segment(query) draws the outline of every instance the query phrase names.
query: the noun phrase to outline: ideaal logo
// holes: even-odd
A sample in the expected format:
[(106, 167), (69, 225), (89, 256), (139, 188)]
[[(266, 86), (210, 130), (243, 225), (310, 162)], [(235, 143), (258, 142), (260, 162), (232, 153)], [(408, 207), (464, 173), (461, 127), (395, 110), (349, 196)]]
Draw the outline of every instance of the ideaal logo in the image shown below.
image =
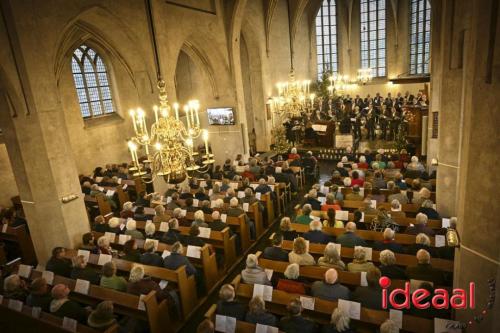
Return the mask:
[[(410, 292), (410, 282), (405, 282), (405, 289), (395, 288), (389, 294), (388, 289), (391, 284), (391, 279), (385, 276), (380, 278), (379, 284), (382, 288), (382, 309), (388, 309), (388, 302), (393, 309), (410, 309), (411, 305), (418, 309), (428, 309), (431, 305), (436, 309), (448, 309), (450, 306), (454, 309), (466, 309), (467, 305), (471, 309), (475, 308), (475, 282), (470, 282), (468, 292), (461, 288), (453, 289), (451, 297), (446, 289), (438, 288), (434, 290), (434, 294), (429, 302), (428, 300), (432, 293), (427, 290), (422, 288)], [(397, 302), (405, 299), (401, 304)]]

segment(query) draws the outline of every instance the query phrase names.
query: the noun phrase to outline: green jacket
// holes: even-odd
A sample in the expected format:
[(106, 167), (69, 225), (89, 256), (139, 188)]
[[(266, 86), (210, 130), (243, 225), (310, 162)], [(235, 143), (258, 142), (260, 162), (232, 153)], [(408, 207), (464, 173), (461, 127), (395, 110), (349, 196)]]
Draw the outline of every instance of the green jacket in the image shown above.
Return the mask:
[(112, 277), (108, 277), (102, 276), (100, 282), (100, 286), (103, 287), (116, 290), (125, 292), (127, 288), (127, 282), (124, 278), (119, 276), (113, 275)]
[(296, 217), (295, 222), (300, 224), (309, 225), (310, 222), (314, 220), (309, 216), (307, 215), (301, 215)]

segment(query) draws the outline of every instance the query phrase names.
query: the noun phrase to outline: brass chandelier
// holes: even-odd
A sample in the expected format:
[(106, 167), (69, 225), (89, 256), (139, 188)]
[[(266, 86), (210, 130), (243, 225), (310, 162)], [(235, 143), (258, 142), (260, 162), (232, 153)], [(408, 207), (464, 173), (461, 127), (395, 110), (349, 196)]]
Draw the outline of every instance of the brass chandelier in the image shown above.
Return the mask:
[[(166, 182), (179, 182), (190, 176), (188, 172), (205, 172), (215, 162), (214, 155), (210, 153), (208, 141), (208, 131), (200, 127), (199, 112), (200, 103), (196, 100), (189, 101), (183, 108), (186, 116), (186, 126), (179, 118), (179, 103), (174, 103), (173, 108), (169, 105), (166, 90), (166, 86), (161, 74), (150, 0), (146, 0), (146, 5), (148, 12), (148, 20), (154, 52), (158, 84), (160, 105), (153, 107), (155, 121), (148, 130), (145, 113), (142, 109), (130, 110), (130, 115), (133, 122), (135, 136), (129, 139), (128, 145), (134, 166), (130, 169), (135, 177), (141, 177), (146, 183), (147, 173), (145, 167), (149, 165), (151, 172), (151, 182), (158, 176), (163, 177)], [(205, 150), (201, 155), (193, 148), (195, 139), (203, 138)], [(142, 146), (144, 148), (145, 160), (139, 161), (138, 152)]]

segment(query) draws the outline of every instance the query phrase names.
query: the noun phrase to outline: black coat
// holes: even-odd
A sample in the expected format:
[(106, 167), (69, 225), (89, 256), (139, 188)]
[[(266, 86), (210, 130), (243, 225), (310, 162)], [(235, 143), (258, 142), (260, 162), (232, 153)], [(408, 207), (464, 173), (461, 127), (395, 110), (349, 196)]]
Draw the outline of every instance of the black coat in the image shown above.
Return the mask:
[(49, 293), (41, 295), (32, 293), (30, 294), (29, 294), (26, 300), (26, 304), (31, 307), (39, 307), (45, 312), (49, 312), (50, 303), (52, 300), (51, 294)]
[(72, 269), (70, 278), (75, 279), (79, 279), (89, 281), (91, 284), (98, 285), (100, 284), (100, 277), (97, 271), (87, 267), (83, 268), (76, 268), (76, 267)]
[(296, 316), (290, 317), (286, 316), (281, 318), (279, 325), (279, 329), (287, 333), (314, 333), (318, 331), (317, 327), (315, 323), (300, 316)]
[(66, 317), (74, 319), (80, 323), (83, 324), (87, 324), (87, 313), (86, 309), (79, 304), (71, 300), (68, 300), (56, 311), (53, 314), (60, 317)]
[(161, 238), (161, 242), (164, 243), (171, 245), (178, 241), (182, 242), (183, 236), (182, 236), (180, 231), (178, 230), (173, 229), (169, 229), (168, 232), (164, 233), (163, 237)]
[(277, 325), (277, 317), (272, 314), (268, 312), (265, 312), (257, 314), (248, 312), (245, 317), (245, 321), (254, 324), (258, 324), (271, 326), (276, 327)]
[(310, 243), (315, 243), (326, 244), (333, 240), (333, 239), (321, 231), (317, 230), (314, 231), (309, 231), (303, 234), (304, 239), (309, 240)]
[(144, 264), (145, 265), (155, 266), (162, 267), (163, 265), (163, 258), (157, 254), (156, 253), (146, 252), (147, 253), (143, 253), (140, 258), (140, 263)]
[(404, 250), (402, 246), (401, 245), (394, 242), (388, 242), (378, 241), (374, 243), (373, 249), (379, 251), (387, 250), (391, 250), (393, 252), (400, 253), (404, 253)]
[(273, 247), (268, 247), (264, 249), (262, 257), (265, 259), (288, 262), (289, 260), (288, 256), (288, 252), (279, 247), (271, 246)]
[(379, 267), (382, 276), (386, 276), (392, 279), (405, 280), (406, 280), (406, 274), (403, 268), (400, 267), (396, 265), (380, 265)]
[(363, 308), (365, 307), (378, 310), (382, 310), (382, 290), (380, 287), (359, 286), (355, 290), (351, 295), (353, 301), (360, 302)]
[(64, 259), (59, 259), (52, 257), (51, 257), (47, 263), (46, 266), (46, 270), (51, 271), (56, 275), (64, 276), (69, 278), (71, 273), (72, 267), (71, 261), (67, 259), (63, 258)]
[(245, 305), (235, 301), (228, 302), (222, 301), (217, 302), (217, 307), (216, 314), (237, 318), (235, 319), (239, 320), (243, 320), (245, 319), (245, 315), (247, 310)]

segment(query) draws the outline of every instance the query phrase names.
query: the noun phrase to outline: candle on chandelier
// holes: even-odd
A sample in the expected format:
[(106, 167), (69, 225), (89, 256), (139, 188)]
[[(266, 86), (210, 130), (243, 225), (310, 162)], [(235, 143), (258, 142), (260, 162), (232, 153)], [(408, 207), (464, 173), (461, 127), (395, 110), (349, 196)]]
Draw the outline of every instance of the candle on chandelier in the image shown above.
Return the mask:
[(190, 119), (189, 111), (189, 107), (190, 106), (186, 105), (184, 106), (184, 110), (186, 114), (187, 126), (189, 130), (191, 128)]
[(135, 133), (137, 133), (137, 128), (135, 116), (135, 112), (132, 108), (129, 112), (130, 115), (132, 119), (134, 130)]
[(179, 110), (179, 105), (178, 103), (174, 103), (173, 105), (175, 112), (176, 119), (179, 120), (179, 115), (178, 108)]
[(196, 123), (198, 127), (200, 123), (199, 118), (199, 101), (197, 100), (194, 101), (194, 106), (196, 118)]
[(145, 141), (145, 148), (146, 156), (149, 157), (149, 146), (148, 148), (149, 142), (149, 137), (148, 135), (144, 135), (143, 138), (144, 143)]
[(207, 159), (210, 159), (208, 158), (209, 153), (208, 138), (208, 130), (204, 129), (206, 130), (203, 130), (203, 138), (205, 146), (206, 154), (207, 155)]
[(161, 145), (158, 141), (155, 145), (156, 150), (159, 152), (160, 160), (161, 164), (163, 164), (163, 159), (161, 151), (162, 146)]
[(137, 148), (136, 144), (131, 141), (129, 141), (128, 144), (131, 154), (131, 155), (133, 162), (137, 164), (138, 166), (138, 161), (137, 154), (136, 152)]
[(155, 116), (155, 121), (158, 122), (158, 108), (155, 104), (153, 107), (153, 108)]

